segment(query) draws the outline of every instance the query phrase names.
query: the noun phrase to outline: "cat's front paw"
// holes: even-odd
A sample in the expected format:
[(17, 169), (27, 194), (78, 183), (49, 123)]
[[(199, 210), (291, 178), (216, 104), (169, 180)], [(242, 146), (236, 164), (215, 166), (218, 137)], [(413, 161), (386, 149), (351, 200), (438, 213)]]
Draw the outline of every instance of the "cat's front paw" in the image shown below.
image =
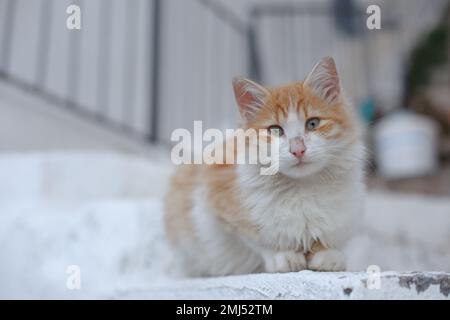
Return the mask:
[(345, 256), (340, 251), (332, 249), (326, 249), (314, 253), (308, 260), (308, 269), (319, 271), (343, 271), (346, 269)]
[(300, 271), (306, 269), (306, 260), (304, 254), (293, 251), (289, 251), (285, 252), (279, 252), (269, 253), (264, 255), (265, 271), (269, 273), (274, 273), (281, 272), (279, 273)]

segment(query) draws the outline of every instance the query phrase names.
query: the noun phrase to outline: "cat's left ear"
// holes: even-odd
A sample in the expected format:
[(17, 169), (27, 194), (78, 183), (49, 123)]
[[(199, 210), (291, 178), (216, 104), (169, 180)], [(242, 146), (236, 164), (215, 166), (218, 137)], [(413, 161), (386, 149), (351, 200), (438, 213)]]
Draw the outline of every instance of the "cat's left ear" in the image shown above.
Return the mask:
[(253, 120), (260, 110), (265, 104), (270, 94), (267, 89), (260, 85), (248, 79), (240, 77), (235, 77), (233, 80), (233, 87), (236, 101), (239, 107), (239, 110), (243, 118), (247, 121)]
[(321, 98), (325, 101), (330, 104), (339, 103), (341, 96), (341, 90), (340, 83), (335, 63), (333, 58), (329, 57), (324, 57), (320, 62), (315, 65), (313, 69), (310, 73), (306, 78), (304, 82), (304, 86), (308, 87), (314, 94)]

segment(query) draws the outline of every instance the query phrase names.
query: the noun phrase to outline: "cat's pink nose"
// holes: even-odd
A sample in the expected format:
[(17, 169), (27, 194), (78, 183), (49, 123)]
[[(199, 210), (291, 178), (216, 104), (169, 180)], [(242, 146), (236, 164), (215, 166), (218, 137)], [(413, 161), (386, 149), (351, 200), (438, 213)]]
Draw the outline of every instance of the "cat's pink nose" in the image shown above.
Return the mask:
[(292, 138), (289, 140), (290, 146), (290, 153), (294, 155), (295, 157), (299, 158), (303, 157), (304, 154), (306, 150), (306, 147), (302, 138), (298, 137), (294, 137), (296, 138)]

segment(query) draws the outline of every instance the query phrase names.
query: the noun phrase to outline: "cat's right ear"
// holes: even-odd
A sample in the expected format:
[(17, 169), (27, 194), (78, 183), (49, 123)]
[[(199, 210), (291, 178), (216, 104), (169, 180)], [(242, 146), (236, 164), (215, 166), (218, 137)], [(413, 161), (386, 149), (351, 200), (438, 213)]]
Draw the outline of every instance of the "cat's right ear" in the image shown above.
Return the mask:
[(269, 96), (269, 91), (262, 86), (252, 81), (245, 78), (239, 77), (235, 77), (233, 80), (233, 87), (236, 101), (239, 107), (239, 110), (243, 118), (247, 121), (251, 121), (262, 107), (264, 106)]

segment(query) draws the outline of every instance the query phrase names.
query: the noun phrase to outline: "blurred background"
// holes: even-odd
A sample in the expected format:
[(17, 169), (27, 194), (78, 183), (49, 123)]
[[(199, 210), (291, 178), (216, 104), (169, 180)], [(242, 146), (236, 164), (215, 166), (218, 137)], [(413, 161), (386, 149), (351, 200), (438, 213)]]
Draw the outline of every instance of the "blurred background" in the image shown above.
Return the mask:
[[(125, 274), (140, 283), (150, 275), (165, 269), (154, 256), (164, 256), (165, 249), (154, 244), (164, 239), (160, 231), (160, 202), (170, 171), (170, 135), (175, 128), (193, 128), (193, 120), (203, 120), (203, 127), (231, 128), (235, 126), (237, 114), (231, 87), (232, 76), (243, 75), (268, 86), (302, 80), (320, 58), (330, 55), (335, 58), (343, 85), (365, 125), (365, 138), (369, 148), (367, 209), (360, 235), (349, 245), (350, 269), (364, 271), (369, 264), (378, 264), (382, 269), (450, 271), (450, 3), (446, 0), (353, 1), (349, 0), (127, 0), (0, 0), (0, 214), (0, 296), (57, 296), (65, 293), (65, 265), (84, 264), (91, 294), (108, 293)], [(81, 30), (66, 29), (67, 8), (71, 3), (81, 7)], [(368, 5), (377, 4), (381, 10), (381, 29), (369, 30), (366, 25)], [(129, 277), (120, 285), (129, 286)]]

